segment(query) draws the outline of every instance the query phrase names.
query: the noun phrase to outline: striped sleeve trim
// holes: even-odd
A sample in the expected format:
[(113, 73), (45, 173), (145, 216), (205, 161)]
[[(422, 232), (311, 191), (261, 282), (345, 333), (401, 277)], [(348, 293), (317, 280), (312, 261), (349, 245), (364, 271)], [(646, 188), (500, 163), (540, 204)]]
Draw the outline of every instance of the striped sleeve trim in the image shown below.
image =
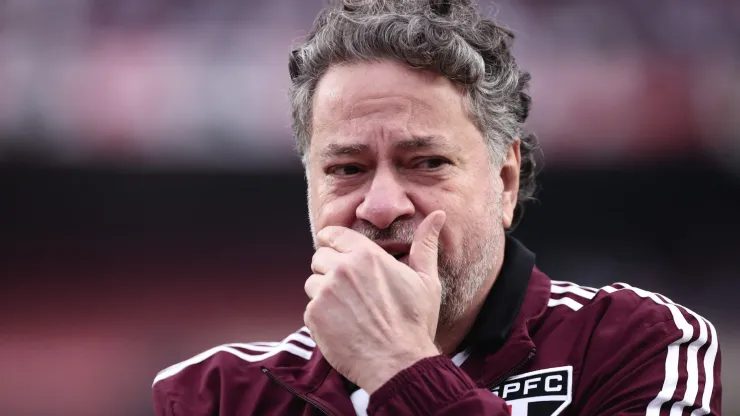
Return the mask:
[[(718, 342), (715, 328), (710, 322), (691, 310), (658, 295), (623, 283), (618, 283), (606, 289), (610, 293), (620, 290), (629, 290), (641, 297), (653, 300), (655, 303), (666, 306), (670, 311), (675, 324), (682, 331), (683, 336), (669, 345), (665, 365), (665, 375), (663, 387), (659, 393), (648, 406), (646, 416), (660, 415), (661, 408), (664, 404), (673, 402), (670, 409), (670, 415), (681, 415), (686, 407), (693, 407), (696, 402), (700, 386), (700, 375), (704, 375), (704, 392), (700, 407), (694, 411), (692, 415), (704, 415), (710, 413), (711, 394), (713, 390), (714, 363), (718, 348)], [(674, 399), (681, 375), (685, 371), (686, 376), (685, 393), (681, 400)], [(703, 369), (699, 369), (698, 360), (699, 350), (705, 346), (708, 341), (709, 345), (706, 351)], [(699, 324), (699, 335), (695, 334), (694, 327), (686, 318), (683, 311), (689, 315)], [(680, 361), (681, 349), (686, 349), (686, 363)], [(711, 332), (711, 340), (708, 332)]]
[(226, 352), (248, 362), (256, 362), (264, 360), (273, 356), (281, 352), (285, 352), (305, 359), (310, 360), (313, 354), (313, 350), (316, 346), (315, 342), (309, 337), (310, 333), (305, 327), (290, 335), (280, 342), (231, 343), (217, 346), (179, 363), (173, 365), (159, 372), (154, 379), (152, 386), (160, 381), (174, 376), (188, 367), (202, 362), (220, 352)]
[[(591, 287), (581, 286), (571, 282), (553, 280), (551, 286), (551, 294), (567, 295), (559, 298), (550, 298), (548, 302), (548, 307), (553, 307), (563, 305), (575, 311), (579, 310), (585, 305), (579, 300), (583, 299), (587, 301), (593, 299), (599, 290)], [(567, 296), (568, 294), (575, 295), (577, 299)]]
[[(670, 415), (681, 415), (688, 408), (697, 407), (690, 415), (695, 416), (707, 415), (711, 412), (710, 405), (714, 388), (714, 367), (719, 347), (716, 330), (712, 323), (689, 309), (673, 302), (666, 297), (623, 283), (618, 283), (598, 289), (581, 286), (571, 282), (559, 281), (552, 281), (551, 294), (564, 295), (559, 298), (551, 298), (548, 303), (549, 307), (565, 306), (575, 311), (579, 310), (599, 292), (613, 293), (622, 290), (630, 290), (642, 298), (649, 299), (658, 304), (666, 307), (670, 312), (673, 321), (682, 334), (681, 338), (668, 345), (665, 364), (665, 378), (660, 392), (649, 404), (646, 410), (646, 416), (658, 416), (662, 407), (667, 404), (671, 404)], [(683, 374), (685, 374), (685, 394), (680, 398), (674, 398)], [(703, 363), (699, 364), (699, 351), (705, 349)], [(688, 315), (698, 326), (698, 335), (693, 325), (687, 319)], [(699, 403), (700, 388), (703, 388)], [(700, 385), (703, 378), (704, 386)]]

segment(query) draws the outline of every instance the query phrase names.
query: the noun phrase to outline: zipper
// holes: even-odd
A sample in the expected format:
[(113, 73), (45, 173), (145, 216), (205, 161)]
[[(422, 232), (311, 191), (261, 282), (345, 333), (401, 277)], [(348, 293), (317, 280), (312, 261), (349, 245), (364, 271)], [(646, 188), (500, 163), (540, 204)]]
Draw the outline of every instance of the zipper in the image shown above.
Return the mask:
[(497, 386), (501, 383), (521, 370), (524, 366), (528, 364), (530, 360), (534, 357), (536, 353), (536, 349), (531, 349), (525, 357), (514, 367), (506, 373), (500, 377), (494, 382), (489, 384), (488, 389), (490, 390)]
[(311, 399), (306, 396), (299, 393), (279, 380), (279, 379), (270, 373), (268, 369), (263, 367), (262, 370), (267, 376), (283, 388), (295, 396), (296, 396), (310, 404), (327, 416), (334, 416), (330, 413), (317, 403)]

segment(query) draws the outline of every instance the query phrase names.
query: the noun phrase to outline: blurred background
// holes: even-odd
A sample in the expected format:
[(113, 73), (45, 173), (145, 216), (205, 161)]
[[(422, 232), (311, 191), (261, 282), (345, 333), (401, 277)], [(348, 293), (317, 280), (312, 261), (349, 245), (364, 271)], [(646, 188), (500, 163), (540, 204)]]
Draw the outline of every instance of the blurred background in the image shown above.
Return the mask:
[[(289, 46), (306, 34), (323, 0), (54, 0), (2, 0), (0, 8), (0, 416), (71, 415), (151, 415), (150, 384), (157, 371), (215, 345), (230, 342), (277, 340), (301, 326), (311, 249), (301, 167), (293, 151), (287, 95)], [(716, 326), (721, 340), (725, 415), (740, 415), (740, 306), (738, 302), (740, 249), (740, 3), (735, 0), (568, 0), (503, 0), (481, 6), (517, 32), (515, 51), (522, 66), (531, 71), (534, 106), (529, 127), (539, 135), (545, 158), (538, 203), (531, 206), (515, 235), (538, 254), (538, 263), (551, 277), (596, 287), (621, 280), (663, 294), (709, 318)]]

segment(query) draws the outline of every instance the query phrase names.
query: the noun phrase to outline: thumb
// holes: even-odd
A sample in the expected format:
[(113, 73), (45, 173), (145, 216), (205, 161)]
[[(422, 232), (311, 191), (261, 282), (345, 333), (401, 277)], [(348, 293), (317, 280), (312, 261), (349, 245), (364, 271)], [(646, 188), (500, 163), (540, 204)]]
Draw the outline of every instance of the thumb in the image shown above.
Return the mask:
[(440, 232), (446, 220), (446, 215), (444, 211), (439, 210), (431, 213), (420, 223), (415, 233), (413, 242), (410, 249), (409, 258), (409, 266), (419, 274), (431, 278), (437, 278), (438, 274), (438, 241)]

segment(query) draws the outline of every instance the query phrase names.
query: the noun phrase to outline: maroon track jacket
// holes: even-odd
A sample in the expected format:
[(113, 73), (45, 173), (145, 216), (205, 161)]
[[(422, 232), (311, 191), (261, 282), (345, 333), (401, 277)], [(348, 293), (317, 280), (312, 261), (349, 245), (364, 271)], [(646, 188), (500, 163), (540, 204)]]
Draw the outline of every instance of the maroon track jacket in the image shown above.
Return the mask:
[[(424, 359), (402, 371), (371, 395), (367, 415), (690, 415), (721, 414), (720, 352), (716, 330), (708, 320), (662, 296), (621, 283), (597, 289), (551, 280), (534, 266), (534, 255), (511, 237), (506, 244), (504, 267), (463, 345), (471, 354), (459, 368), (445, 355)], [(356, 415), (349, 396), (354, 387), (328, 364), (304, 327), (278, 343), (223, 344), (164, 370), (157, 375), (152, 389), (157, 416), (264, 415)]]

